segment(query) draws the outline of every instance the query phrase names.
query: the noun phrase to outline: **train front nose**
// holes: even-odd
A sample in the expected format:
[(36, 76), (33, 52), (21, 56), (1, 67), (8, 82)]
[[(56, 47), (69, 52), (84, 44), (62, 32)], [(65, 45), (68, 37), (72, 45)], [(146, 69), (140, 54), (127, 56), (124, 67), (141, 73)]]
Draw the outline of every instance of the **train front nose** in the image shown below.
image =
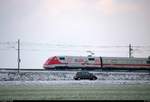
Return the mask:
[(47, 59), (43, 66), (45, 68), (43, 69), (48, 69), (49, 61), (50, 63), (51, 58), (50, 58), (48, 59)]
[(43, 68), (46, 69), (48, 69), (48, 65), (47, 64), (43, 64)]

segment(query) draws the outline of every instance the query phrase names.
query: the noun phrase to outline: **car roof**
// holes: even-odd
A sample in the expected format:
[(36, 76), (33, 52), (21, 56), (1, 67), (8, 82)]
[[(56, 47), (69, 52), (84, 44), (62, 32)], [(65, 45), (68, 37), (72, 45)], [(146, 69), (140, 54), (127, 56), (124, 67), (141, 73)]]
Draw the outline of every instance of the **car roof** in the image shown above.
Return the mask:
[(76, 72), (79, 73), (90, 73), (87, 71), (78, 71), (80, 72)]

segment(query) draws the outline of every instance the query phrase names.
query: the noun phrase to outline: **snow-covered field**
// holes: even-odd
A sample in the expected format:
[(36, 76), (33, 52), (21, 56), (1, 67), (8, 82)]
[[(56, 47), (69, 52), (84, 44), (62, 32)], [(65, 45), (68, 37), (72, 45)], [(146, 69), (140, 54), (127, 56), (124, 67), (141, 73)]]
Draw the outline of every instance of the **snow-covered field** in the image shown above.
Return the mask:
[(73, 80), (73, 76), (77, 73), (74, 71), (65, 71), (61, 72), (57, 71), (45, 72), (47, 71), (36, 72), (32, 71), (32, 72), (27, 71), (25, 72), (19, 72), (21, 73), (14, 72), (0, 71), (0, 100), (31, 100), (108, 100), (106, 99), (115, 100), (146, 100), (150, 100), (150, 74), (147, 72), (91, 72), (94, 74), (99, 78), (96, 80)]
[[(41, 71), (37, 72), (31, 71), (22, 71), (19, 73), (11, 71), (10, 72), (8, 71), (0, 71), (0, 81), (44, 81), (61, 80), (73, 80), (73, 75), (74, 77), (77, 71)], [(150, 81), (150, 73), (148, 72), (90, 72), (97, 76), (98, 79), (96, 80), (143, 80)]]
[(132, 84), (130, 85), (135, 84), (149, 84), (150, 86), (150, 81), (142, 80), (98, 80), (94, 81), (88, 80), (77, 80), (79, 81), (73, 80), (54, 80), (50, 81), (2, 81), (0, 82), (0, 86), (9, 86), (13, 85), (22, 86), (35, 86), (33, 85), (37, 86), (50, 85), (88, 85), (86, 86), (91, 85), (89, 86), (93, 85), (97, 85), (112, 84), (125, 84), (123, 85), (128, 84)]
[(77, 81), (73, 80), (54, 80), (50, 81), (1, 81), (0, 84), (0, 100), (4, 101), (17, 100), (150, 100), (150, 83), (146, 81), (131, 81), (117, 80), (114, 81), (110, 80), (98, 80), (94, 81), (84, 80)]

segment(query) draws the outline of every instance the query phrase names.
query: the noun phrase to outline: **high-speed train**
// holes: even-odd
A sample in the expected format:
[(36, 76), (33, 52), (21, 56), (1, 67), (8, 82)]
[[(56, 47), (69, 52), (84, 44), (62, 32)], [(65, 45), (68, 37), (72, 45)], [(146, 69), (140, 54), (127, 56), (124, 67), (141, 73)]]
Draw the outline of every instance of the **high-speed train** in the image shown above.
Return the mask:
[(94, 69), (146, 69), (150, 70), (150, 57), (146, 58), (136, 58), (120, 57), (102, 57), (86, 56), (55, 56), (48, 58), (44, 64), (43, 67), (46, 69), (85, 69), (89, 70)]

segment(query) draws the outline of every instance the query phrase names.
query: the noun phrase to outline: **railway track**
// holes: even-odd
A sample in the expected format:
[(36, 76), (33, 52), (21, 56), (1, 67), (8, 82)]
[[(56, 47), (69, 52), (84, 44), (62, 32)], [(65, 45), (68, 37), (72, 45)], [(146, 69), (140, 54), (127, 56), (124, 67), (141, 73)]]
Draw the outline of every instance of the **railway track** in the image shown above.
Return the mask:
[[(142, 70), (137, 70), (131, 69), (133, 70), (123, 69), (125, 70), (121, 69), (122, 70), (116, 69), (94, 69), (92, 70), (88, 70), (86, 71), (99, 72), (149, 72), (150, 74), (150, 70), (142, 69), (144, 70), (140, 69)], [(54, 69), (50, 70), (40, 69), (34, 69), (30, 68), (26, 69), (25, 68), (23, 69), (19, 69), (19, 71), (30, 71), (28, 72), (33, 71), (34, 72), (35, 71), (39, 72), (37, 71), (41, 72), (39, 71), (45, 72), (54, 71), (58, 72), (59, 71), (65, 72), (63, 71), (81, 71), (84, 69)], [(8, 72), (13, 71), (18, 71), (18, 69), (16, 68), (0, 68), (0, 71), (10, 71)]]

